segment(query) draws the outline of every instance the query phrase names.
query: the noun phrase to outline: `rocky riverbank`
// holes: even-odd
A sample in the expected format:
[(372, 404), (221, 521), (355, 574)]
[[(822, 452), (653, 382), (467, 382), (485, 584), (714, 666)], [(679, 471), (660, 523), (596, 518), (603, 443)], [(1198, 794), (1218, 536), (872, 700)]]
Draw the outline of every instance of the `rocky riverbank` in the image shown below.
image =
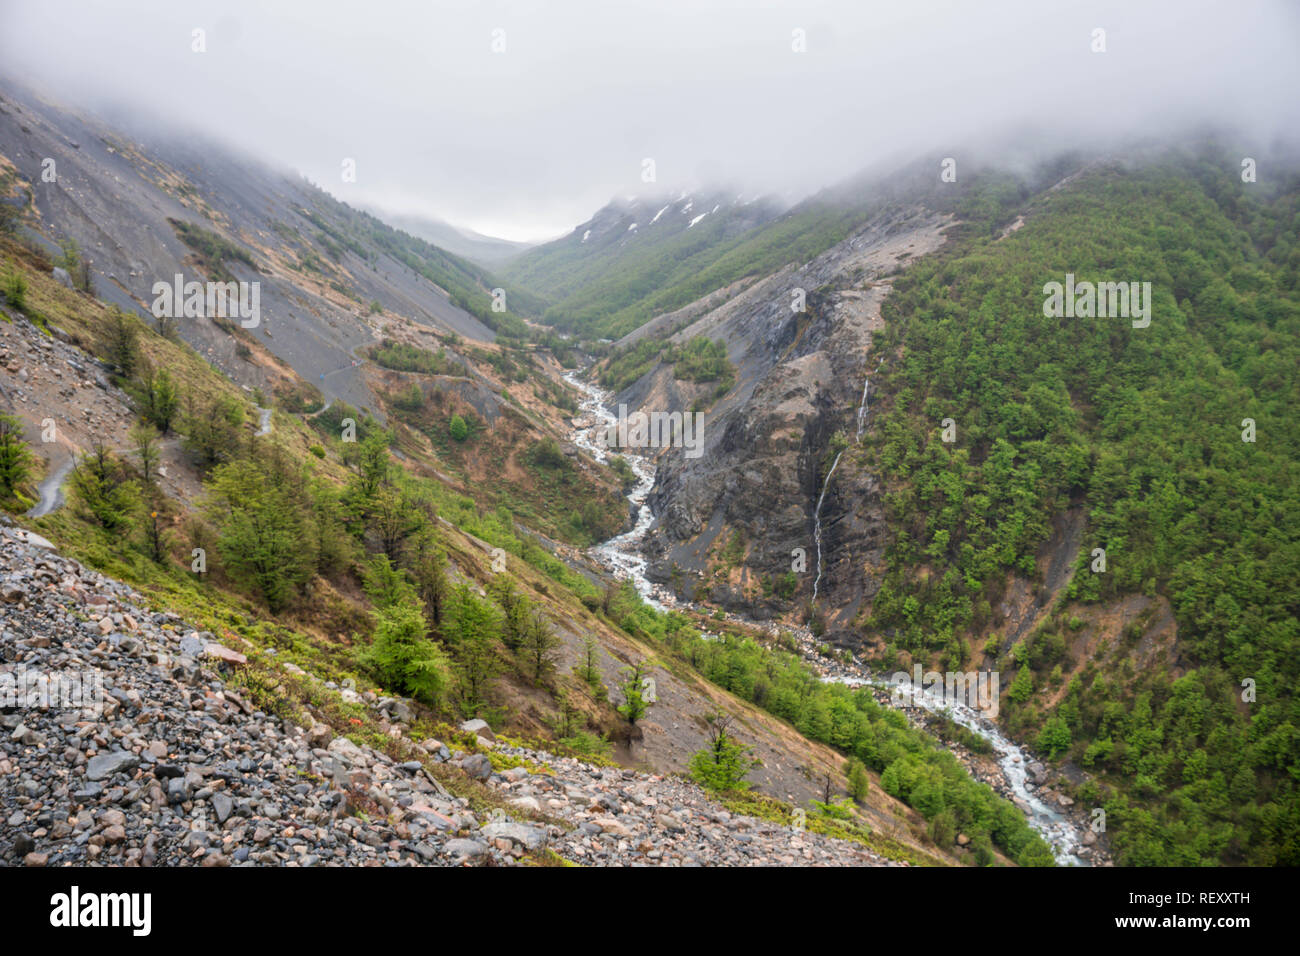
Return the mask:
[(920, 706), (925, 697), (918, 695), (913, 706), (903, 706), (879, 674), (874, 674), (856, 658), (829, 658), (821, 652), (822, 645), (809, 631), (798, 629), (788, 632), (797, 645), (801, 657), (822, 679), (872, 685), (874, 698), (883, 705), (901, 709), (913, 723), (944, 739), (947, 718), (968, 730), (991, 748), (988, 752), (975, 752), (952, 739), (944, 744), (976, 780), (985, 783), (1024, 812), (1030, 823), (1053, 847), (1059, 862), (1071, 865), (1112, 866), (1108, 845), (1092, 828), (1091, 808), (1079, 806), (1072, 798), (1057, 789), (1067, 782), (1067, 775), (1035, 759), (1026, 750), (1008, 739), (988, 717), (961, 707)]

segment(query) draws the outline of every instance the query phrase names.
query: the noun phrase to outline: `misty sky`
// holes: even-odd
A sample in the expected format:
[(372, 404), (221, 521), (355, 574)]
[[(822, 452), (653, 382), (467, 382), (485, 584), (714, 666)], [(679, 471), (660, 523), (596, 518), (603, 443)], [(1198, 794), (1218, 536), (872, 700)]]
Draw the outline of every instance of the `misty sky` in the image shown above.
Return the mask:
[[(1074, 2), (1041, 0), (977, 3), (960, 0), (749, 0), (369, 0), (119, 0), (111, 4), (54, 0), (0, 0), (0, 73), (22, 79), (77, 108), (129, 107), (138, 119), (194, 127), (307, 175), (342, 199), (407, 213), (431, 215), (507, 238), (534, 239), (564, 233), (613, 196), (717, 184), (800, 197), (887, 157), (907, 159), (925, 150), (946, 154), (982, 135), (1030, 131), (1049, 144), (1164, 131), (1191, 122), (1232, 122), (1265, 144), (1300, 127), (1300, 5), (1283, 0)], [(640, 181), (645, 157), (656, 160), (657, 185)], [(357, 182), (341, 181), (344, 157), (356, 159)], [(193, 29), (206, 30), (206, 53), (192, 52)], [(1096, 27), (1105, 29), (1106, 53), (1090, 51)], [(795, 29), (806, 31), (806, 53), (792, 51)], [(493, 30), (504, 30), (505, 52), (493, 52)]]

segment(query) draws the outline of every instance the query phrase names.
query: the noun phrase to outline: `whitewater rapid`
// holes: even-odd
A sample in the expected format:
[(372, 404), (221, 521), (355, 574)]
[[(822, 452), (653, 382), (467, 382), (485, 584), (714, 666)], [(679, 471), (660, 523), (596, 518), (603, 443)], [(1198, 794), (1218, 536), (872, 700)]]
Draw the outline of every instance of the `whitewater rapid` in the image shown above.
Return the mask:
[[(620, 455), (628, 464), (636, 477), (636, 483), (626, 497), (636, 515), (632, 529), (590, 549), (589, 554), (618, 577), (630, 579), (643, 601), (660, 611), (666, 611), (672, 598), (646, 577), (647, 561), (640, 553), (640, 546), (654, 520), (654, 515), (646, 500), (655, 483), (656, 466), (649, 458), (621, 448)], [(575, 445), (591, 454), (597, 461), (608, 464), (611, 457), (605, 440), (609, 427), (617, 425), (617, 417), (606, 408), (613, 396), (596, 386), (582, 379), (576, 370), (565, 375), (564, 380), (584, 394), (577, 421), (587, 423), (574, 428), (572, 439)]]

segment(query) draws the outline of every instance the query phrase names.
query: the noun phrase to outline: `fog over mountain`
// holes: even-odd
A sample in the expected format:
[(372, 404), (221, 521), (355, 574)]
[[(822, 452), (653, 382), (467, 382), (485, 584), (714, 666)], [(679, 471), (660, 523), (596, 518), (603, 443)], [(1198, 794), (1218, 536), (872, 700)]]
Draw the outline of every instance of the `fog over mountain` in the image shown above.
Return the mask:
[[(396, 213), (434, 217), (510, 240), (539, 239), (564, 233), (612, 196), (644, 192), (643, 160), (654, 159), (657, 192), (720, 184), (797, 198), (887, 157), (911, 158), (925, 149), (945, 155), (988, 135), (1030, 135), (1047, 147), (1229, 121), (1266, 145), (1296, 127), (1300, 10), (1286, 2), (1009, 2), (995, 10), (954, 0), (699, 3), (693, 0), (530, 2), (396, 2), (374, 11), (334, 0), (267, 4), (242, 0), (179, 5), (161, 0), (125, 0), (110, 7), (60, 0), (6, 0), (0, 12), (0, 70), (70, 104), (116, 116), (137, 129), (194, 130), (300, 171), (343, 199)], [(355, 159), (356, 182), (343, 181), (343, 160)]]

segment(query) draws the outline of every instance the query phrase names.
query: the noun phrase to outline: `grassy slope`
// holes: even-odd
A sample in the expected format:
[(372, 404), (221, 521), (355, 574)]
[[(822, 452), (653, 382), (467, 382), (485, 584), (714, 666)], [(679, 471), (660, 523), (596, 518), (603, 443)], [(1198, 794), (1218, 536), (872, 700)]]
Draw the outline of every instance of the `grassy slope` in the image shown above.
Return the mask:
[(584, 336), (616, 338), (636, 328), (655, 315), (681, 307), (742, 277), (767, 274), (790, 262), (808, 260), (838, 242), (866, 219), (870, 211), (865, 205), (835, 206), (811, 200), (774, 221), (728, 239), (726, 220), (708, 221), (659, 243), (633, 241), (593, 256), (568, 238), (532, 250), (500, 270), (508, 278), (555, 300), (544, 316), (549, 323)]

